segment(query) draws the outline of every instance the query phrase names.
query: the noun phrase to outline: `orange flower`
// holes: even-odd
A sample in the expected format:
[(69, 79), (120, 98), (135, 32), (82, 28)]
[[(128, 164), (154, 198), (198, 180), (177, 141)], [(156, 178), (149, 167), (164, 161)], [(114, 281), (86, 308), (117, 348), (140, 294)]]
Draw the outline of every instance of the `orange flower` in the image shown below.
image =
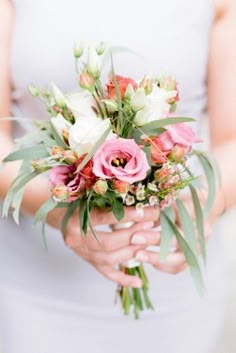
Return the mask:
[[(133, 87), (135, 91), (138, 87), (137, 83), (132, 79), (131, 78), (127, 78), (120, 76), (116, 75), (116, 80), (118, 85), (120, 96), (123, 101), (125, 93), (125, 92), (129, 84), (131, 84)], [(116, 95), (115, 86), (113, 80), (111, 79), (107, 85), (108, 96), (106, 96), (110, 99), (114, 99), (114, 101), (117, 97)]]

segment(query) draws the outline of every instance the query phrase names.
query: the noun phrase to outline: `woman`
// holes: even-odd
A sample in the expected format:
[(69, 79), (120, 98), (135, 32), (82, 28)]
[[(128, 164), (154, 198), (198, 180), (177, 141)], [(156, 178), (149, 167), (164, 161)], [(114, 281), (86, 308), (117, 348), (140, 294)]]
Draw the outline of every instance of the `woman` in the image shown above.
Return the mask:
[[(132, 348), (135, 352), (188, 353), (209, 353), (221, 326), (224, 309), (226, 286), (224, 254), (220, 239), (219, 224), (213, 228), (208, 248), (207, 293), (203, 299), (198, 298), (187, 271), (184, 256), (179, 250), (169, 255), (164, 263), (159, 262), (157, 254), (146, 250), (147, 245), (158, 245), (160, 241), (159, 233), (152, 231), (154, 221), (158, 221), (158, 213), (150, 207), (142, 217), (132, 209), (126, 211), (125, 219), (138, 222), (128, 230), (114, 231), (112, 236), (102, 231), (98, 234), (108, 252), (103, 252), (90, 234), (83, 242), (79, 234), (79, 223), (74, 217), (68, 225), (66, 237), (67, 248), (59, 234), (61, 211), (52, 211), (48, 218), (49, 227), (48, 234), (49, 252), (45, 251), (40, 239), (40, 229), (32, 228), (32, 219), (27, 216), (22, 218), (20, 228), (10, 220), (1, 220), (0, 227), (1, 274), (0, 291), (1, 295), (0, 314), (3, 351), (9, 353), (93, 352), (129, 352)], [(71, 54), (74, 39), (78, 35), (86, 41), (104, 40), (118, 46), (131, 47), (139, 56), (128, 53), (116, 55), (115, 60), (117, 73), (139, 78), (148, 70), (157, 73), (166, 67), (178, 78), (181, 95), (180, 113), (200, 117), (207, 111), (209, 117), (212, 148), (222, 169), (223, 189), (218, 192), (213, 210), (206, 223), (207, 235), (224, 207), (229, 208), (236, 204), (236, 191), (234, 187), (236, 137), (236, 103), (235, 96), (236, 52), (232, 44), (236, 36), (236, 6), (234, 0), (194, 0), (137, 1), (132, 4), (124, 0), (112, 6), (107, 0), (79, 5), (76, 0), (60, 1), (0, 0), (0, 116), (10, 116), (14, 106), (29, 118), (41, 118), (43, 109), (27, 92), (27, 85), (32, 81), (38, 86), (45, 86), (50, 78), (65, 90), (74, 90), (76, 82), (73, 71), (73, 58)], [(112, 298), (117, 283), (137, 287), (141, 285), (139, 278), (132, 278), (115, 270), (114, 266), (135, 256), (146, 263), (152, 287), (150, 294), (156, 308), (155, 312), (144, 313), (140, 321), (136, 322), (131, 318), (123, 317), (119, 309), (113, 305)], [(38, 177), (25, 191), (22, 212), (32, 216), (50, 194), (47, 180)], [(10, 122), (2, 121), (0, 128), (1, 149), (0, 158), (4, 158), (13, 147), (13, 128)], [(18, 164), (13, 164), (6, 167), (0, 177), (0, 193), (3, 198), (17, 172)], [(92, 215), (94, 224), (113, 224), (116, 220), (109, 214), (96, 212)], [(172, 278), (169, 274), (179, 274)]]

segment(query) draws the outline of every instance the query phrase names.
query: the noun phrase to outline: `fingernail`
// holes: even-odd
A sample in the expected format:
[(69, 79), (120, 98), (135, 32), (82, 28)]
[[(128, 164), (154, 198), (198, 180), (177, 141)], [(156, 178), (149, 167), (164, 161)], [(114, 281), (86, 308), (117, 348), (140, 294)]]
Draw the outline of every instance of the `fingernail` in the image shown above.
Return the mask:
[(143, 230), (148, 229), (152, 229), (154, 225), (154, 223), (150, 221), (151, 222), (144, 222), (142, 225), (142, 229), (145, 229)]
[(136, 259), (142, 262), (148, 262), (148, 258), (147, 255), (146, 255), (143, 253), (137, 253), (136, 255)]
[(131, 243), (137, 245), (141, 244), (145, 244), (147, 243), (145, 238), (143, 236), (135, 235), (134, 235), (131, 240)]

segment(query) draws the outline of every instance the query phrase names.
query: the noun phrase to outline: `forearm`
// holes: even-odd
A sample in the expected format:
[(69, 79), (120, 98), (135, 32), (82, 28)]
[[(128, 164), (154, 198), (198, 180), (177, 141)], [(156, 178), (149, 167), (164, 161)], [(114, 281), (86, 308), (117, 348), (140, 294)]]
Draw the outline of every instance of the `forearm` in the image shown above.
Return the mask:
[[(40, 175), (27, 184), (24, 194), (21, 210), (24, 213), (29, 215), (34, 216), (37, 211), (50, 197), (50, 185), (47, 179), (41, 175)], [(0, 198), (3, 199), (6, 195), (9, 188), (12, 182), (16, 177), (19, 171), (20, 163), (18, 162), (11, 162), (6, 165), (0, 172)], [(4, 150), (0, 150), (0, 161), (2, 161), (7, 154), (11, 152), (14, 144), (11, 138), (5, 135), (0, 133), (0, 142), (1, 146), (4, 146)], [(58, 209), (59, 210), (50, 213), (49, 217), (49, 221), (51, 225), (57, 228), (59, 227), (59, 220), (62, 216), (62, 211)]]
[(221, 173), (222, 181), (222, 185), (218, 189), (217, 195), (215, 201), (214, 209), (214, 213), (219, 215), (221, 213), (225, 210), (228, 210), (236, 205), (236, 184), (235, 180), (236, 170), (236, 140), (231, 140), (213, 148), (213, 153), (217, 160)]

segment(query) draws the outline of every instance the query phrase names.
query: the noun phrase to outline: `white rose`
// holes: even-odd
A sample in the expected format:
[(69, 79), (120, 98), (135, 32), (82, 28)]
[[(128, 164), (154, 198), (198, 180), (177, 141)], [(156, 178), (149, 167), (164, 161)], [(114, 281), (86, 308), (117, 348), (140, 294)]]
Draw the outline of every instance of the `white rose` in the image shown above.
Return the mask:
[(142, 126), (150, 122), (161, 119), (165, 114), (169, 113), (170, 109), (170, 105), (167, 101), (172, 98), (176, 97), (177, 93), (176, 89), (172, 91), (167, 91), (158, 87), (159, 86), (153, 85), (153, 87), (152, 92), (148, 95), (147, 96), (147, 105), (141, 110), (137, 112), (134, 122), (139, 126)]
[[(92, 148), (103, 134), (111, 125), (108, 119), (103, 120), (103, 119), (97, 117), (85, 116), (81, 116), (75, 123), (71, 128), (69, 136), (69, 144), (71, 148), (75, 150), (78, 154), (80, 156), (86, 153), (89, 153)], [(115, 138), (116, 135), (110, 132), (106, 139)]]
[(61, 114), (57, 114), (57, 116), (53, 117), (50, 119), (52, 124), (54, 128), (58, 134), (58, 135), (62, 137), (63, 135), (63, 131), (69, 131), (71, 129), (72, 125), (71, 123), (64, 118)]
[(81, 92), (77, 92), (69, 94), (66, 96), (67, 106), (72, 112), (76, 120), (82, 116), (96, 117), (96, 112), (91, 108), (96, 105), (96, 103), (91, 93), (87, 91), (83, 91)]

